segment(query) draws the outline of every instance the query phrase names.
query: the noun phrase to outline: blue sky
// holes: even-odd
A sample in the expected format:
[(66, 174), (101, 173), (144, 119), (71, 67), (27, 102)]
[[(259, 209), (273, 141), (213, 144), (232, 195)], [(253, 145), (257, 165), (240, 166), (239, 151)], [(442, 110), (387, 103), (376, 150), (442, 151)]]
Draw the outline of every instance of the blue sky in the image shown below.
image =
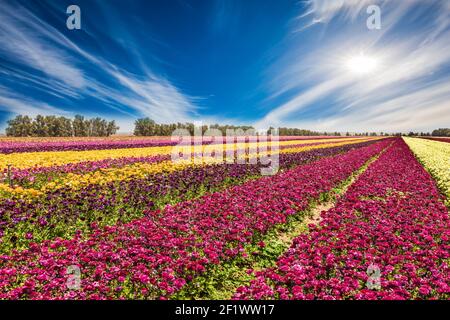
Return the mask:
[[(359, 131), (390, 131), (429, 130), (450, 125), (450, 0), (432, 0), (313, 0), (307, 1), (219, 0), (150, 0), (26, 1), (0, 0), (0, 130), (4, 130), (6, 120), (18, 114), (44, 114), (100, 116), (118, 121), (122, 132), (132, 131), (134, 119), (148, 116), (159, 122), (179, 122), (250, 124), (260, 128), (279, 125), (318, 130)], [(66, 26), (66, 8), (73, 3), (81, 8), (81, 30), (68, 30)], [(366, 25), (368, 6), (374, 4), (381, 8), (381, 30), (369, 30)]]

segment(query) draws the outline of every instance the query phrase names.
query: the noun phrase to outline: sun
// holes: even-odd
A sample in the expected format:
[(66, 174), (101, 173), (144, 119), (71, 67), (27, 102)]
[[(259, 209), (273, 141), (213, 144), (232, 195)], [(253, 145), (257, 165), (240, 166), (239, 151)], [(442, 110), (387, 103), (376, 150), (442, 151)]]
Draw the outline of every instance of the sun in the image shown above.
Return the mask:
[(374, 57), (370, 57), (363, 54), (359, 54), (361, 55), (351, 57), (347, 60), (346, 65), (347, 69), (353, 73), (356, 74), (360, 75), (372, 73), (377, 67), (378, 65), (378, 61)]

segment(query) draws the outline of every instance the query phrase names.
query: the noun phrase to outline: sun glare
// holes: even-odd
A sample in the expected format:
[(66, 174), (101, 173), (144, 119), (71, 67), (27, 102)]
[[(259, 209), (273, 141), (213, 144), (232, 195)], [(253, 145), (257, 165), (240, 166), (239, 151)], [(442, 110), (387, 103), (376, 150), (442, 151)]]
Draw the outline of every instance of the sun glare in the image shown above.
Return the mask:
[(378, 64), (376, 59), (372, 58), (374, 57), (369, 57), (362, 54), (360, 54), (360, 55), (349, 58), (346, 64), (346, 66), (352, 73), (359, 74), (367, 74), (372, 72), (376, 69)]

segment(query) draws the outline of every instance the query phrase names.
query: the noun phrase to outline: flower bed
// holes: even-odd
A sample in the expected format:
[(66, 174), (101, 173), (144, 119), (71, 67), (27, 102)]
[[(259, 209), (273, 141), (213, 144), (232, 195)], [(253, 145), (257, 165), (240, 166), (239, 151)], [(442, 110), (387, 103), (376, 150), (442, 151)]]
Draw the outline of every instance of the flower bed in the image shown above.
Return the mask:
[[(19, 172), (19, 176), (26, 176), (25, 181), (22, 178), (23, 186), (17, 185), (10, 187), (7, 175), (5, 173), (4, 183), (0, 185), (0, 192), (9, 197), (12, 195), (19, 195), (25, 197), (36, 197), (51, 191), (68, 187), (74, 191), (92, 184), (106, 184), (111, 182), (136, 179), (140, 179), (158, 173), (168, 173), (186, 168), (186, 167), (204, 164), (223, 162), (223, 158), (218, 159), (207, 156), (201, 157), (202, 162), (198, 164), (194, 159), (183, 161), (164, 161), (164, 155), (156, 155), (152, 156), (142, 157), (145, 161), (137, 162), (132, 160), (128, 165), (126, 160), (123, 161), (124, 165), (120, 161), (123, 157), (109, 159), (110, 165), (119, 164), (119, 166), (104, 167), (94, 170), (81, 171), (79, 174), (70, 172), (66, 174), (58, 172), (58, 169), (62, 167), (70, 167), (70, 163), (63, 165), (51, 166), (57, 171), (44, 171), (42, 175), (32, 175), (35, 170), (39, 171), (40, 166), (29, 169), (14, 170), (11, 176), (15, 178), (16, 173)], [(371, 141), (375, 139), (364, 140), (358, 139), (356, 140), (348, 140), (331, 143), (323, 143), (300, 145), (286, 145), (282, 147), (281, 153), (296, 153), (310, 150), (334, 147), (353, 144), (358, 144), (364, 141)], [(252, 149), (237, 149), (243, 151), (241, 156), (254, 157), (266, 154), (271, 151), (261, 152), (258, 154), (248, 154)], [(84, 169), (75, 163), (72, 168), (79, 169)], [(90, 162), (93, 167), (97, 167), (97, 161)], [(142, 153), (151, 152), (155, 150), (147, 150)], [(80, 157), (72, 154), (71, 158)], [(164, 153), (168, 153), (167, 149)]]
[(434, 181), (416, 160), (406, 144), (401, 139), (397, 139), (394, 146), (389, 149), (360, 176), (334, 208), (322, 213), (322, 220), (319, 226), (311, 225), (308, 233), (298, 236), (291, 247), (277, 262), (277, 267), (264, 270), (256, 273), (256, 278), (249, 286), (238, 288), (234, 299), (417, 299), (450, 298), (450, 217)]
[[(7, 167), (3, 171), (4, 175), (3, 182), (6, 183), (11, 178), (14, 184), (23, 187), (29, 188), (31, 187), (36, 188), (36, 185), (41, 185), (46, 182), (52, 181), (58, 179), (67, 174), (75, 174), (79, 175), (102, 170), (123, 168), (135, 164), (143, 164), (158, 163), (171, 160), (171, 154), (163, 154), (165, 155), (142, 156), (137, 156), (113, 158), (107, 158), (94, 161), (85, 161), (49, 166), (36, 166), (25, 168), (17, 168), (13, 166), (10, 168), (11, 172), (10, 177), (7, 176)], [(329, 140), (325, 140), (320, 142), (297, 144), (299, 141), (293, 141), (294, 145), (284, 144), (280, 146), (279, 150), (294, 149), (296, 152), (299, 149), (306, 150), (310, 147), (320, 145), (325, 147), (329, 147)], [(342, 143), (357, 143), (367, 141), (363, 139), (344, 139)]]
[[(124, 136), (126, 137), (94, 138), (89, 139), (80, 137), (60, 138), (0, 138), (0, 154), (20, 153), (31, 152), (60, 151), (76, 151), (99, 150), (111, 149), (132, 148), (152, 147), (163, 146), (172, 146), (179, 142), (173, 142), (170, 137), (149, 137), (145, 138)], [(288, 136), (283, 136), (278, 138), (280, 141), (299, 140), (339, 139), (346, 139), (350, 137), (317, 136), (306, 137)], [(202, 143), (206, 144), (211, 142), (211, 138), (206, 136), (202, 138)]]
[[(40, 299), (86, 298), (93, 299), (116, 298), (145, 298), (166, 297), (183, 287), (185, 283), (204, 271), (207, 266), (240, 254), (245, 243), (251, 242), (255, 234), (264, 233), (274, 225), (285, 222), (287, 217), (305, 209), (310, 201), (317, 198), (345, 179), (388, 145), (390, 141), (386, 140), (366, 147), (356, 149), (340, 155), (323, 159), (286, 171), (274, 176), (262, 178), (190, 201), (183, 202), (173, 206), (167, 206), (162, 210), (147, 210), (146, 217), (129, 223), (102, 228), (92, 226), (94, 231), (88, 239), (82, 239), (79, 234), (69, 240), (57, 239), (36, 244), (30, 244), (29, 249), (0, 257), (2, 267), (0, 271), (0, 298), (15, 299), (19, 298)], [(80, 290), (67, 290), (67, 268), (71, 265), (79, 266), (82, 274)]]
[[(229, 186), (239, 184), (250, 178), (257, 178), (261, 176), (261, 164), (254, 165), (244, 164), (216, 164), (214, 165), (189, 167), (183, 170), (179, 170), (169, 173), (158, 173), (145, 178), (119, 181), (102, 184), (91, 184), (75, 192), (69, 187), (49, 192), (45, 195), (34, 199), (12, 198), (0, 200), (0, 251), (26, 247), (30, 241), (40, 241), (58, 236), (65, 237), (72, 235), (78, 230), (83, 230), (84, 235), (91, 232), (90, 224), (94, 222), (100, 225), (112, 225), (119, 221), (126, 222), (142, 217), (142, 211), (146, 208), (160, 208), (169, 203), (174, 203), (191, 198)], [(332, 156), (375, 143), (375, 140), (362, 143), (280, 155), (280, 169), (284, 170), (322, 158)]]

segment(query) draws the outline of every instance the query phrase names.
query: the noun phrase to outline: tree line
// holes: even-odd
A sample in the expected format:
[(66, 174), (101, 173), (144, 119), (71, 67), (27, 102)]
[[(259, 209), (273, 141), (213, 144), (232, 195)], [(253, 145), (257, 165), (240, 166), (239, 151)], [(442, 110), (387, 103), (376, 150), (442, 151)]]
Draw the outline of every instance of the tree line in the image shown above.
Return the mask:
[(116, 133), (119, 128), (116, 124), (114, 120), (108, 122), (108, 121), (99, 117), (87, 119), (80, 115), (77, 115), (72, 119), (61, 116), (48, 115), (50, 116), (37, 115), (34, 119), (26, 115), (19, 115), (7, 122), (6, 135), (8, 136), (21, 137), (69, 137), (73, 136), (80, 137), (109, 136)]
[[(134, 135), (139, 136), (169, 136), (177, 129), (184, 129), (188, 131), (190, 135), (194, 135), (195, 125), (192, 123), (181, 123), (163, 124), (157, 123), (153, 120), (147, 117), (147, 118), (136, 119), (135, 124)], [(283, 127), (278, 128), (278, 134), (281, 136), (341, 136), (341, 132), (321, 132), (304, 129)], [(213, 124), (211, 125), (202, 125), (201, 130), (203, 135), (208, 129), (216, 129), (220, 131), (225, 136), (228, 129), (235, 130), (240, 129), (244, 131), (251, 130), (256, 130), (251, 126), (245, 126), (225, 125)], [(355, 133), (351, 134), (347, 131), (346, 136), (378, 136), (380, 134), (375, 132)], [(276, 128), (270, 127), (267, 131), (267, 135)], [(382, 132), (381, 135), (389, 135)], [(198, 131), (201, 128), (197, 128)]]
[[(115, 134), (119, 128), (116, 124), (114, 120), (108, 121), (99, 117), (88, 119), (81, 115), (77, 115), (72, 119), (61, 116), (48, 115), (50, 116), (37, 115), (34, 119), (25, 115), (19, 115), (7, 122), (6, 135), (20, 137), (32, 136), (37, 137), (69, 137), (73, 136), (80, 137), (107, 136)], [(239, 129), (245, 132), (249, 130), (254, 130), (253, 126), (218, 125), (220, 124), (204, 125), (197, 129), (193, 123), (177, 123), (165, 124), (157, 123), (148, 117), (135, 120), (134, 136), (169, 136), (177, 129), (184, 129), (188, 131), (190, 135), (194, 135), (196, 129), (201, 130), (203, 135), (209, 129), (217, 129), (225, 136), (228, 129), (235, 130)], [(384, 136), (393, 135), (400, 136), (404, 135), (413, 136), (437, 136), (450, 137), (450, 128), (442, 128), (431, 131), (433, 133), (425, 132), (393, 133), (387, 133), (383, 132), (379, 133), (374, 132), (352, 133), (346, 132), (344, 135), (339, 132), (320, 132), (296, 128), (278, 127), (278, 134), (281, 136), (316, 136), (320, 135), (329, 136)], [(267, 132), (268, 134), (275, 128), (271, 127)]]
[[(190, 135), (194, 135), (196, 127), (193, 123), (182, 123), (160, 124), (149, 118), (136, 119), (135, 124), (134, 135), (139, 136), (169, 136), (177, 129), (183, 129), (188, 131)], [(281, 136), (305, 136), (328, 135), (342, 135), (338, 132), (328, 133), (321, 133), (313, 131), (295, 128), (286, 128), (278, 128), (278, 134)], [(227, 130), (242, 130), (245, 132), (248, 130), (255, 130), (253, 126), (240, 125), (242, 126), (213, 124), (211, 125), (202, 125), (201, 128), (197, 128), (198, 132), (201, 129), (202, 135), (209, 129), (215, 129), (220, 131), (225, 136)], [(267, 132), (268, 134), (275, 128), (271, 127)]]
[(426, 132), (412, 132), (412, 131), (407, 134), (409, 136), (424, 136), (443, 137), (450, 137), (450, 128), (440, 128), (432, 131), (432, 133)]
[(221, 125), (218, 124), (209, 125), (202, 125), (201, 128), (196, 128), (195, 124), (187, 122), (188, 123), (179, 123), (163, 124), (157, 123), (153, 120), (149, 118), (144, 118), (135, 120), (134, 136), (170, 136), (177, 129), (183, 129), (188, 131), (190, 135), (194, 135), (196, 129), (203, 134), (209, 129), (216, 129), (220, 131), (224, 136), (227, 129), (231, 129), (236, 130), (241, 129), (244, 131), (255, 128), (248, 126)]
[(450, 128), (442, 128), (434, 130), (433, 129), (432, 136), (439, 136), (446, 137), (450, 137)]
[[(314, 131), (304, 129), (292, 128), (283, 127), (279, 127), (278, 130), (278, 134), (281, 136), (309, 136), (328, 135), (333, 135), (330, 133), (331, 134), (326, 133), (322, 133)], [(275, 128), (271, 127), (270, 127), (268, 131), (268, 133)], [(336, 133), (336, 135), (340, 135), (340, 133)]]

